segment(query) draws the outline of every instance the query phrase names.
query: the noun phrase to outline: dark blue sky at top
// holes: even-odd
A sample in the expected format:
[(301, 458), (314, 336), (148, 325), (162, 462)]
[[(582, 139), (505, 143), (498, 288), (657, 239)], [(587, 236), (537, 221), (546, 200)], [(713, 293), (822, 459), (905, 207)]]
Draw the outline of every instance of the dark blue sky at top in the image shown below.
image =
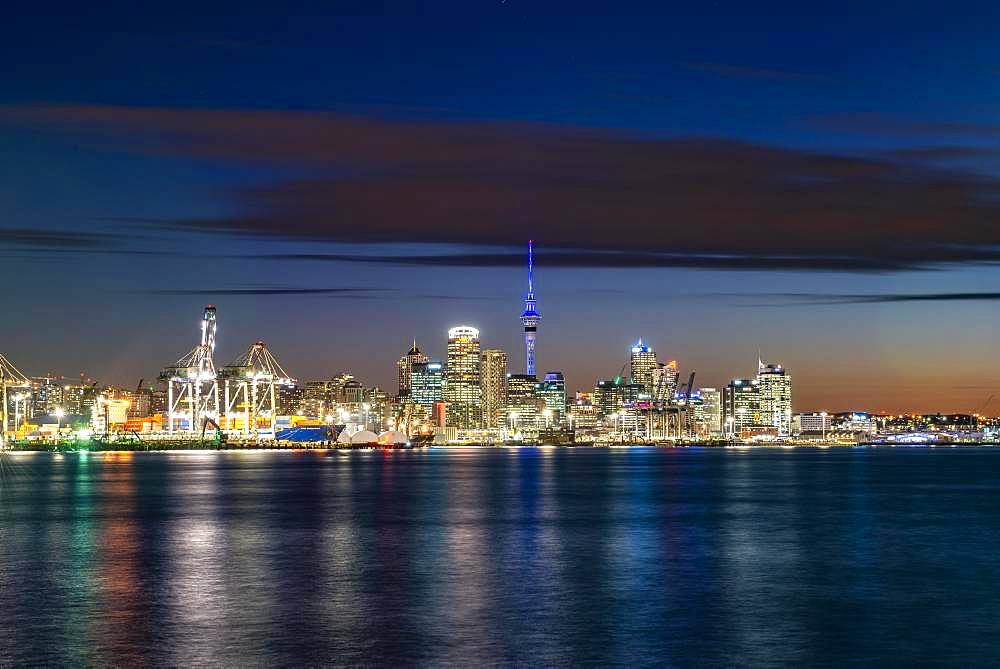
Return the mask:
[[(583, 217), (586, 241), (575, 244), (574, 211), (565, 226), (530, 230), (533, 216), (545, 221), (565, 200), (526, 199), (513, 210), (539, 242), (539, 365), (565, 370), (573, 389), (618, 372), (629, 344), (640, 336), (712, 386), (751, 372), (757, 349), (787, 365), (796, 379), (796, 408), (971, 409), (988, 395), (1000, 370), (992, 361), (995, 299), (976, 293), (996, 293), (993, 223), (1000, 152), (1000, 7), (992, 3), (576, 3), (506, 1), (416, 3), (175, 3), (156, 9), (129, 3), (8, 8), (0, 51), (0, 230), (7, 305), (19, 317), (2, 325), (3, 351), (29, 374), (88, 372), (109, 382), (133, 383), (190, 349), (203, 302), (220, 306), (220, 358), (230, 359), (254, 339), (264, 338), (296, 376), (313, 379), (348, 368), (370, 383), (391, 385), (392, 363), (414, 335), (432, 355), (443, 356), (445, 329), (461, 322), (481, 327), (485, 346), (503, 347), (520, 368), (518, 321), (524, 271), (507, 261), (408, 264), (350, 261), (345, 256), (517, 253), (514, 238), (466, 235), (478, 221), (459, 217), (436, 226), (411, 208), (372, 211), (322, 184), (306, 193), (307, 216), (287, 185), (321, 174), (331, 185), (382, 159), (378, 127), (362, 139), (353, 163), (327, 166), (340, 149), (318, 157), (284, 149), (284, 130), (239, 117), (216, 147), (196, 112), (275, 111), (293, 134), (316, 112), (400, 126), (401, 145), (432, 124), (437, 135), (392, 164), (426, 160), (470, 124), (497, 123), (497, 144), (522, 137), (508, 128), (541, 122), (545, 150), (576, 166), (563, 133), (597, 133), (600, 137), (587, 177), (597, 193), (623, 163), (619, 194), (645, 171), (632, 142), (697, 140), (711, 163), (757, 161), (757, 146), (781, 151), (780, 167), (820, 155), (824, 171), (835, 156), (898, 168), (868, 183), (868, 163), (843, 176), (808, 172), (801, 183), (844, 178), (854, 195), (914, 181), (913, 170), (934, 170), (929, 183), (948, 182), (919, 204), (922, 249), (911, 258), (905, 214), (865, 245), (866, 223), (843, 229), (833, 222), (788, 242), (782, 230), (762, 232), (751, 270), (705, 263), (700, 254), (732, 255), (741, 245), (714, 244), (716, 234), (682, 239), (671, 229), (651, 241), (649, 251), (694, 254), (698, 259), (661, 267), (600, 266), (588, 255), (606, 234), (610, 250), (634, 252), (647, 229), (629, 225), (631, 212), (603, 227)], [(735, 239), (767, 218), (741, 222), (732, 184), (746, 178), (723, 173), (717, 199)], [(422, 246), (419, 232), (379, 243), (364, 232), (381, 217), (408, 218), (434, 243)], [(759, 260), (764, 248), (789, 257), (832, 245), (828, 259), (811, 268)], [(807, 225), (830, 204), (804, 197), (787, 208)], [(533, 169), (529, 140), (503, 163)], [(697, 176), (709, 195), (687, 206), (712, 207), (715, 171)], [(349, 288), (350, 293), (269, 294), (274, 289)], [(317, 222), (317, 208), (344, 219), (332, 233)], [(545, 248), (567, 248), (568, 259), (546, 265)], [(276, 212), (257, 191), (273, 189), (284, 199)], [(399, 197), (379, 183), (360, 198)], [(443, 184), (470, 166), (466, 154), (457, 168), (447, 165)], [(889, 239), (892, 262), (872, 271)], [(135, 116), (105, 115), (110, 108), (140, 108)], [(149, 108), (172, 110), (169, 120), (148, 117)], [(465, 181), (434, 193), (469, 193)], [(782, 210), (782, 200), (765, 200), (759, 211)], [(308, 218), (293, 232), (283, 222), (299, 215)], [(241, 142), (253, 142), (250, 156), (232, 151)], [(913, 214), (895, 199), (887, 211)], [(304, 254), (335, 256), (324, 260), (289, 259)], [(67, 241), (28, 232), (77, 235)], [(927, 360), (947, 361), (928, 374)], [(863, 260), (838, 266), (845, 254)]]

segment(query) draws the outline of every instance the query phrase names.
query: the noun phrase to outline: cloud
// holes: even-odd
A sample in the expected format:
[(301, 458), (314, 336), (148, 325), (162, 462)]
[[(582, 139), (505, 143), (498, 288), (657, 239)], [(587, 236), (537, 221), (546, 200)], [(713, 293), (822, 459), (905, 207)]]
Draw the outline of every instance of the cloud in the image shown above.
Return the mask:
[(983, 138), (1000, 138), (1000, 124), (995, 124), (959, 121), (946, 121), (924, 120), (892, 116), (876, 113), (861, 113), (859, 114), (843, 114), (812, 118), (808, 124), (823, 129), (846, 133), (883, 137), (924, 137), (933, 136)]
[(954, 292), (952, 293), (900, 293), (866, 294), (804, 293), (728, 294), (733, 297), (763, 298), (773, 298), (792, 301), (801, 304), (874, 304), (916, 302), (954, 302), (977, 301), (995, 301), (1000, 300), (1000, 292)]
[(28, 250), (51, 251), (84, 249), (89, 250), (106, 245), (115, 238), (101, 233), (85, 233), (69, 231), (51, 230), (43, 230), (31, 228), (0, 228), (0, 245)]
[(366, 298), (375, 297), (379, 294), (397, 292), (393, 289), (367, 288), (303, 288), (281, 287), (253, 287), (249, 288), (184, 289), (150, 289), (137, 292), (149, 295), (176, 295), (195, 296), (199, 295), (208, 296), (216, 295), (223, 296), (278, 296), (301, 295), (317, 295), (350, 298)]
[(99, 147), (204, 158), (224, 163), (273, 165), (282, 169), (269, 183), (249, 185), (230, 194), (237, 216), (171, 221), (173, 229), (353, 243), (422, 242), (479, 246), (483, 251), (464, 258), (421, 256), (405, 259), (347, 255), (330, 259), (365, 262), (498, 265), (515, 262), (506, 250), (534, 237), (541, 249), (552, 248), (551, 262), (565, 266), (677, 266), (713, 268), (890, 271), (926, 268), (951, 263), (1000, 260), (1000, 182), (990, 176), (872, 157), (855, 157), (710, 138), (662, 139), (628, 133), (544, 124), (389, 120), (336, 114), (89, 106), (16, 106), (0, 109), (0, 120), (57, 130)]
[[(666, 268), (670, 267), (727, 270), (838, 271), (848, 269), (860, 272), (881, 272), (920, 269), (921, 263), (904, 260), (815, 256), (807, 257), (775, 256), (630, 253), (604, 253), (580, 251), (562, 252), (538, 249), (535, 254), (538, 262), (550, 268)], [(523, 267), (525, 260), (524, 251), (505, 253), (481, 253), (418, 255), (370, 255), (366, 254), (302, 253), (268, 254), (253, 256), (233, 256), (241, 259), (314, 261), (319, 262), (342, 262), (415, 266), (465, 267)], [(996, 259), (1000, 261), (1000, 252), (996, 252)]]

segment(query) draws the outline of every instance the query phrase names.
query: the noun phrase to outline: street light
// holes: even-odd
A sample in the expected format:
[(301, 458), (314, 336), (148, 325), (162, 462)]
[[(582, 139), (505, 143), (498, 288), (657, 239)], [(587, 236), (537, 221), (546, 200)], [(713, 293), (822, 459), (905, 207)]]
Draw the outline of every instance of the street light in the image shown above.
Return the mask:
[(57, 418), (57, 439), (61, 430), (61, 420), (65, 413), (62, 408), (57, 408), (54, 413)]

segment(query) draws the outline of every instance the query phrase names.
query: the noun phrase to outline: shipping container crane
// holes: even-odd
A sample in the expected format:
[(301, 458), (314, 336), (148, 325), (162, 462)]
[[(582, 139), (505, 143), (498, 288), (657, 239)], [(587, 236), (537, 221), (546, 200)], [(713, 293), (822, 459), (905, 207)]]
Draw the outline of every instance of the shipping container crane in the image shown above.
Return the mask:
[(197, 433), (200, 424), (206, 419), (217, 421), (220, 415), (219, 385), (213, 359), (216, 342), (216, 308), (210, 304), (205, 307), (201, 324), (201, 339), (198, 345), (175, 363), (161, 371), (160, 379), (166, 382), (168, 394), (168, 420), (167, 431), (173, 433), (178, 427), (178, 420), (186, 432)]

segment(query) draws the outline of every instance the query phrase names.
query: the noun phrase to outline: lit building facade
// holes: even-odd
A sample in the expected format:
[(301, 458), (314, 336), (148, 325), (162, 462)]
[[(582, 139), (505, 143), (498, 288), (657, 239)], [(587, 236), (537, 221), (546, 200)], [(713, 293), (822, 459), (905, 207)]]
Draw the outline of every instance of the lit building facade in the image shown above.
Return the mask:
[(646, 394), (652, 396), (655, 389), (654, 374), (658, 367), (656, 353), (640, 339), (630, 350), (630, 369), (631, 383), (642, 386)]
[(626, 405), (633, 406), (644, 392), (644, 386), (638, 384), (622, 383), (619, 378), (617, 381), (611, 381), (599, 380), (594, 390), (593, 397), (593, 403), (597, 408), (598, 415), (602, 418), (611, 417), (621, 412)]
[(430, 361), (414, 363), (411, 367), (410, 392), (410, 398), (414, 403), (423, 407), (429, 415), (433, 413), (435, 404), (443, 402), (444, 366), (440, 361)]
[(737, 378), (733, 380), (723, 389), (722, 398), (722, 418), (724, 434), (729, 437), (738, 436), (745, 430), (762, 426), (761, 405), (761, 394), (758, 379)]
[(423, 363), (429, 360), (428, 356), (422, 353), (414, 340), (411, 347), (397, 362), (398, 391), (397, 397), (407, 397), (410, 392), (411, 370), (412, 365), (416, 363)]
[(760, 391), (760, 406), (761, 420), (763, 424), (777, 429), (778, 436), (788, 436), (791, 432), (792, 401), (791, 396), (791, 377), (780, 364), (766, 364), (759, 362), (757, 379)]
[(448, 332), (447, 361), (443, 393), (447, 408), (447, 419), (450, 426), (466, 429), (478, 427), (481, 410), (481, 369), (480, 362), (481, 354), (479, 329), (467, 326), (452, 327)]
[(545, 411), (543, 423), (547, 427), (561, 426), (565, 423), (567, 410), (565, 381), (562, 372), (546, 372), (544, 381), (536, 385), (535, 393), (544, 403), (545, 407), (543, 411)]
[(482, 352), (481, 375), (481, 390), (483, 421), (484, 427), (493, 428), (497, 427), (502, 419), (501, 415), (507, 404), (507, 390), (508, 356), (504, 351), (496, 349), (487, 349)]
[(544, 401), (537, 395), (536, 390), (539, 384), (535, 375), (519, 374), (509, 374), (507, 378), (507, 392), (508, 400), (505, 412), (505, 424), (511, 433), (520, 435), (522, 439), (529, 439), (537, 436), (540, 418), (545, 407)]
[(700, 391), (702, 403), (701, 407), (703, 431), (705, 437), (717, 437), (722, 435), (722, 399), (721, 392), (715, 388), (701, 388)]
[(665, 403), (670, 401), (678, 390), (679, 376), (678, 364), (676, 360), (672, 360), (667, 363), (657, 363), (653, 373), (653, 399)]

